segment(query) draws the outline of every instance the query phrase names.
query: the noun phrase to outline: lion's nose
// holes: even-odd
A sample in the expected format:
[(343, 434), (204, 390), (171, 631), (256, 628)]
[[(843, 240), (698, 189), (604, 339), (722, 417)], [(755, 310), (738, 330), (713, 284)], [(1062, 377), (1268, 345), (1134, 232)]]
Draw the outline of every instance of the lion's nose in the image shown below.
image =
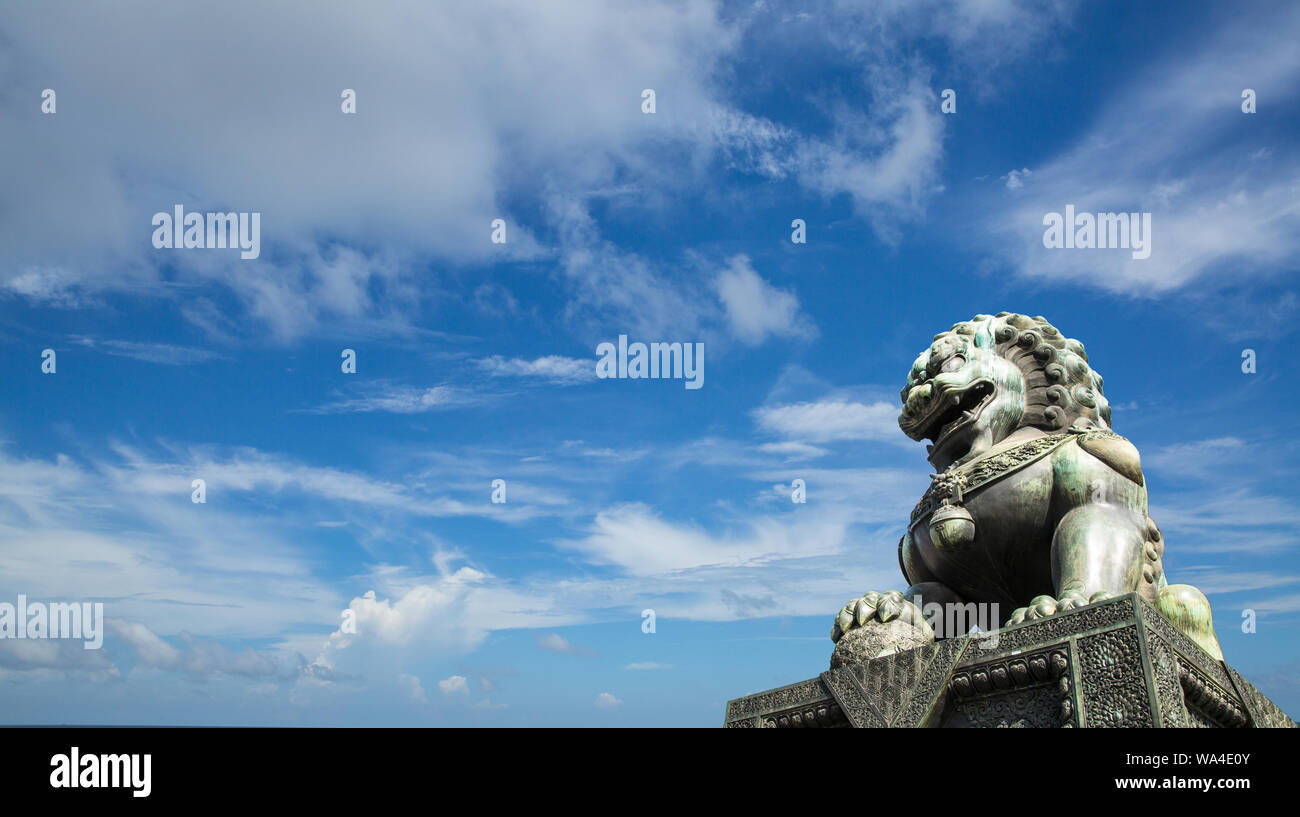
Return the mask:
[(915, 416), (929, 400), (932, 393), (932, 388), (931, 384), (927, 382), (914, 387), (910, 391), (904, 406), (904, 416)]

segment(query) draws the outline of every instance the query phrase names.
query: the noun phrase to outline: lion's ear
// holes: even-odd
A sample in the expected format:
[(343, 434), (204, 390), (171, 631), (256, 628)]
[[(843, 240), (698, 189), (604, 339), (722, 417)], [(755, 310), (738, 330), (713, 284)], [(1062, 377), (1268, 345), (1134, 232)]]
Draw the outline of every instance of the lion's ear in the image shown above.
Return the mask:
[(1141, 469), (1139, 452), (1128, 440), (1112, 433), (1081, 434), (1078, 440), (1079, 446), (1118, 473), (1140, 486), (1144, 486), (1144, 477)]

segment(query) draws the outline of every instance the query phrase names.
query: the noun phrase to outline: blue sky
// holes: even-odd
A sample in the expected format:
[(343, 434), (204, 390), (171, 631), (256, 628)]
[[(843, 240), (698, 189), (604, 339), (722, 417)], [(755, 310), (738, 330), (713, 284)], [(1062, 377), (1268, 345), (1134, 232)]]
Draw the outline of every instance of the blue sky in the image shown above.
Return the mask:
[[(718, 726), (726, 699), (812, 676), (826, 667), (832, 614), (863, 590), (902, 587), (894, 549), (912, 505), (930, 481), (923, 450), (897, 430), (898, 388), (930, 336), (978, 313), (1039, 313), (1085, 344), (1114, 410), (1114, 428), (1141, 448), (1171, 581), (1198, 584), (1211, 598), (1226, 659), (1294, 715), (1300, 711), (1300, 552), (1293, 360), (1300, 251), (1300, 10), (1291, 4), (953, 3), (886, 3), (372, 4), (363, 11), (242, 2), (160, 11), (146, 3), (22, 5), (0, 22), (0, 367), (0, 598), (103, 601), (110, 628), (99, 652), (72, 642), (0, 641), (0, 721), (188, 724)], [(1152, 213), (1152, 254), (1043, 248), (1042, 217), (1071, 203), (1081, 210)], [(151, 218), (179, 203), (188, 210), (261, 213), (261, 254), (153, 248)], [(679, 380), (596, 380), (595, 347), (618, 339), (705, 344), (704, 388), (688, 391)], [(791, 480), (807, 482), (807, 504), (790, 503)], [(340, 112), (341, 90), (356, 90), (357, 114)], [(341, 372), (342, 349), (357, 351), (357, 373)], [(806, 220), (807, 243), (791, 243), (792, 220)], [(956, 91), (957, 113), (940, 112), (942, 90)], [(506, 480), (507, 502), (490, 502), (492, 480)], [(57, 351), (57, 372), (41, 373), (43, 349)], [(39, 109), (44, 88), (57, 91), (55, 114)], [(507, 222), (506, 244), (490, 241), (495, 218)], [(340, 631), (342, 610), (355, 613), (358, 633)], [(1257, 632), (1241, 632), (1244, 609), (1257, 612)], [(1245, 88), (1256, 91), (1257, 113), (1241, 112)], [(1255, 350), (1256, 373), (1242, 373), (1242, 350)], [(642, 90), (655, 90), (656, 112), (642, 113)], [(642, 633), (643, 609), (656, 611), (655, 633)]]

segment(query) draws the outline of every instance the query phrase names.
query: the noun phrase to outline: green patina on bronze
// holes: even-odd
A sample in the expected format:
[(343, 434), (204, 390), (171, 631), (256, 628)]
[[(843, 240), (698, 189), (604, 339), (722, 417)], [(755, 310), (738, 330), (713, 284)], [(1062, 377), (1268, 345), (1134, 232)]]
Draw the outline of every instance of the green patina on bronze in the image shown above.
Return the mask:
[(1110, 408), (1082, 344), (1065, 337), (1042, 317), (1002, 313), (976, 316), (939, 335), (915, 361), (902, 391), (901, 429), (915, 440), (930, 439), (929, 458), (937, 473), (915, 510), (899, 547), (900, 568), (910, 585), (906, 591), (870, 592), (846, 604), (836, 617), (831, 636), (837, 644), (833, 666), (909, 648), (934, 637), (914, 603), (997, 604), (1012, 611), (1008, 625), (1042, 618), (1131, 592), (1151, 602), (1172, 624), (1215, 659), (1222, 660), (1207, 598), (1193, 586), (1168, 584), (1163, 569), (1164, 539), (1147, 512), (1147, 492), (1136, 447), (1110, 429)]

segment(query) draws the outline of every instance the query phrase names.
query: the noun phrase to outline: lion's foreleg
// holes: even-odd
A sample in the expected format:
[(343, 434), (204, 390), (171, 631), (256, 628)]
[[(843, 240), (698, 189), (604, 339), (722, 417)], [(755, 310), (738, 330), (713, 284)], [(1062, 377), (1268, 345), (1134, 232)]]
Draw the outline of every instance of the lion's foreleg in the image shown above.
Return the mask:
[(1145, 516), (1121, 506), (1107, 503), (1094, 503), (1074, 508), (1061, 519), (1054, 534), (1051, 549), (1052, 577), (1058, 599), (1084, 603), (1137, 590), (1142, 580), (1143, 550), (1145, 539)]

